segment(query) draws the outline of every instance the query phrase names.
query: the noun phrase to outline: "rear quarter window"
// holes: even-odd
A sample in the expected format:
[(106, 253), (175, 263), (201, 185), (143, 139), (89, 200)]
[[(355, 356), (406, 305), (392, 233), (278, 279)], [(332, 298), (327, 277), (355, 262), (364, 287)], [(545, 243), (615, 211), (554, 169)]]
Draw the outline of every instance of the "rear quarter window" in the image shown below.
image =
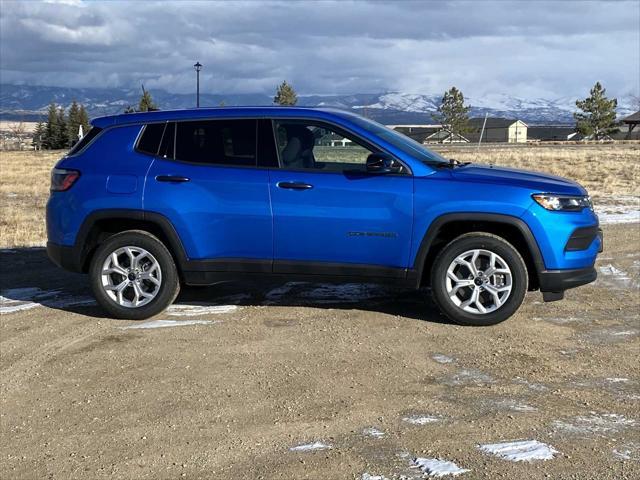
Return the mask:
[(98, 136), (102, 129), (97, 127), (92, 127), (86, 135), (70, 149), (68, 155), (73, 155), (78, 153), (85, 148), (88, 144), (92, 142), (92, 140)]

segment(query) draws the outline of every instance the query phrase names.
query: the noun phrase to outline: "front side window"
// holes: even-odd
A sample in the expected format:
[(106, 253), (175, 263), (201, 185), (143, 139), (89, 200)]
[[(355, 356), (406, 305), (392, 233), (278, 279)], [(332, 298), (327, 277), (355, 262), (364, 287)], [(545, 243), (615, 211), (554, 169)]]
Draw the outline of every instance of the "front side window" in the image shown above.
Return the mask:
[(358, 171), (365, 172), (367, 158), (373, 151), (361, 145), (355, 140), (342, 132), (322, 124), (305, 121), (275, 121), (275, 134), (281, 166), (285, 169), (307, 169), (325, 171)]
[(204, 121), (188, 121), (176, 123), (175, 146), (175, 159), (184, 162), (214, 165), (241, 166), (256, 166), (256, 120), (208, 120)]

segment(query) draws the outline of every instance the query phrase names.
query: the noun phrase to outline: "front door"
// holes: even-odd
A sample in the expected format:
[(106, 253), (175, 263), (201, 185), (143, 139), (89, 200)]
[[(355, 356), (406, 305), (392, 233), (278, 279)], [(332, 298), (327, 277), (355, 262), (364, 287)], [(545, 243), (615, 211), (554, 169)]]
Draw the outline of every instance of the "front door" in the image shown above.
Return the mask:
[(396, 174), (369, 174), (366, 170), (366, 159), (373, 149), (364, 147), (364, 142), (337, 127), (313, 121), (286, 120), (273, 122), (281, 168), (270, 170), (270, 189), (274, 220), (274, 271), (282, 273), (323, 273), (341, 275), (404, 276), (404, 269), (408, 268), (413, 217), (413, 177), (406, 171)]

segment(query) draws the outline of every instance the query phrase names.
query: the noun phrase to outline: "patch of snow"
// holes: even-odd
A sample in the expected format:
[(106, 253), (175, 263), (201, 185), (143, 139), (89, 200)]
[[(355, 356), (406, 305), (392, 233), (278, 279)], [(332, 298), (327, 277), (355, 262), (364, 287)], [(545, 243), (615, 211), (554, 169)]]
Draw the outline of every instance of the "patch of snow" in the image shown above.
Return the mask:
[(564, 421), (556, 420), (551, 424), (555, 429), (570, 434), (598, 434), (618, 432), (629, 427), (636, 425), (636, 421), (632, 419), (628, 419), (619, 414), (597, 414), (592, 411), (590, 416), (578, 416), (570, 420)]
[(319, 441), (308, 444), (303, 444), (288, 448), (291, 452), (303, 452), (329, 449), (333, 448), (329, 445)]
[(376, 438), (381, 438), (385, 436), (385, 433), (373, 427), (368, 427), (363, 430), (362, 433), (364, 436)]
[(526, 386), (531, 390), (539, 392), (545, 391), (549, 388), (544, 385), (539, 383), (530, 382), (527, 380), (521, 377), (515, 377), (513, 380), (514, 383), (524, 385)]
[(456, 476), (470, 471), (469, 469), (465, 469), (458, 466), (453, 462), (434, 458), (422, 458), (418, 457), (413, 460), (413, 463), (421, 470), (425, 473), (430, 476), (439, 478), (451, 475), (452, 476)]
[(549, 460), (554, 458), (554, 454), (560, 453), (551, 446), (536, 440), (524, 440), (520, 441), (503, 442), (499, 443), (479, 445), (478, 448), (485, 453), (492, 454), (500, 458), (514, 462), (538, 460)]
[(441, 364), (448, 364), (455, 363), (455, 359), (446, 355), (442, 354), (436, 354), (431, 357), (434, 361), (435, 361)]
[(451, 385), (457, 386), (471, 384), (477, 384), (475, 385), (494, 383), (495, 381), (491, 376), (482, 372), (478, 370), (472, 369), (462, 369), (450, 378), (447, 383)]
[(441, 420), (438, 416), (424, 415), (411, 415), (402, 418), (403, 421), (414, 425), (419, 425), (421, 426), (437, 422)]
[(629, 382), (629, 379), (628, 378), (620, 377), (612, 377), (610, 378), (605, 378), (605, 381), (612, 383), (624, 383)]
[(538, 410), (534, 407), (527, 404), (521, 403), (511, 399), (503, 399), (494, 403), (500, 407), (519, 412), (534, 412)]
[(363, 473), (361, 476), (361, 480), (388, 480), (387, 477), (386, 477), (382, 475), (372, 475), (368, 473)]
[(74, 296), (63, 294), (61, 290), (56, 290), (44, 291), (37, 287), (23, 287), (3, 290), (0, 295), (0, 315), (9, 314), (32, 309), (37, 307), (44, 306), (51, 308), (63, 308), (71, 306), (95, 304), (95, 300), (90, 297), (78, 296)]
[(181, 321), (171, 320), (153, 320), (149, 321), (118, 328), (125, 330), (130, 329), (148, 329), (163, 328), (184, 326), (193, 325), (208, 325), (212, 324), (221, 323), (220, 321), (196, 320), (185, 320)]
[(611, 264), (599, 266), (599, 272), (606, 277), (599, 279), (607, 284), (611, 286), (623, 288), (628, 288), (636, 285), (635, 283), (628, 273), (619, 269)]
[(632, 442), (613, 449), (613, 454), (618, 458), (624, 460), (629, 460), (636, 461), (640, 462), (640, 444), (634, 443)]
[(214, 314), (223, 314), (230, 313), (240, 308), (236, 305), (219, 305), (197, 304), (176, 304), (170, 306), (167, 310), (167, 314), (173, 316), (196, 316)]
[(640, 198), (633, 196), (615, 196), (605, 200), (609, 203), (601, 204), (596, 201), (595, 210), (598, 215), (600, 224), (636, 223), (640, 221)]
[(624, 330), (618, 332), (612, 333), (612, 335), (621, 336), (628, 336), (637, 335), (638, 333), (638, 331), (634, 330)]

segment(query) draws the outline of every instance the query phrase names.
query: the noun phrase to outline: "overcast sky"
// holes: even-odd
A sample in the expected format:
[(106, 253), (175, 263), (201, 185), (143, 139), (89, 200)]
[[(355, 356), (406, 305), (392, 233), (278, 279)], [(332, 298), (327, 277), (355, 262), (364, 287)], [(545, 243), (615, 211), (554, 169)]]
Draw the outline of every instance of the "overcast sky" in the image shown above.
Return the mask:
[(397, 91), (416, 93), (440, 93), (454, 84), (470, 97), (501, 93), (517, 96), (551, 98), (585, 96), (595, 81), (600, 80), (612, 95), (638, 94), (640, 78), (640, 0), (620, 1), (470, 1), (323, 2), (305, 1), (273, 2), (249, 2), (54, 1), (46, 2), (2, 0), (0, 12), (0, 62), (1, 82), (84, 87), (138, 87), (142, 80), (148, 88), (161, 88), (174, 92), (193, 92), (195, 77), (192, 65), (198, 59), (204, 66), (201, 76), (202, 91), (213, 93), (272, 93), (278, 83), (287, 78), (300, 93), (375, 93)]

